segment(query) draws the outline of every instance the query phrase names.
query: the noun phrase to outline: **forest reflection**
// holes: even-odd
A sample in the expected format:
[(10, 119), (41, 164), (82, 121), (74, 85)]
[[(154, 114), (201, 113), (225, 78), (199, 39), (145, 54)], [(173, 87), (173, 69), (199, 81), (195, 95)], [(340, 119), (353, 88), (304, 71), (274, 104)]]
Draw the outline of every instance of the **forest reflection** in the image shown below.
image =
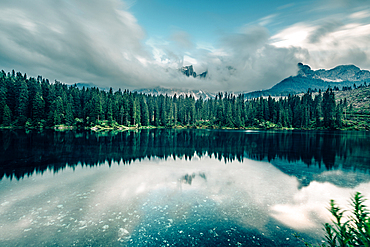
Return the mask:
[(135, 131), (98, 133), (87, 131), (78, 132), (72, 131), (61, 132), (49, 131), (38, 132), (34, 131), (27, 133), (23, 130), (6, 130), (0, 131), (0, 178), (18, 179), (37, 173), (44, 173), (47, 169), (57, 172), (67, 167), (86, 166), (95, 166), (115, 162), (127, 165), (134, 161), (155, 157), (165, 159), (169, 157), (191, 159), (196, 155), (200, 157), (205, 156), (214, 157), (225, 162), (236, 160), (241, 161), (245, 158), (262, 161), (281, 160), (291, 163), (301, 161), (308, 166), (315, 165), (329, 170), (338, 168), (363, 171), (368, 172), (370, 167), (370, 135), (366, 132), (336, 132), (314, 131), (236, 131), (179, 129), (156, 129)]

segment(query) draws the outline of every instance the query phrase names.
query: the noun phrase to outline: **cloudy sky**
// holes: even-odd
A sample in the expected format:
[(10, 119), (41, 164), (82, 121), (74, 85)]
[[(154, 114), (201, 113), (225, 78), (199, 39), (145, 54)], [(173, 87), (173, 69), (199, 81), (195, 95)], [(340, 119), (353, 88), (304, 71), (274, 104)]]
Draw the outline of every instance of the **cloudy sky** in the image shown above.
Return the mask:
[[(370, 0), (323, 0), (281, 1), (267, 0), (253, 1), (237, 0), (227, 1), (215, 0), (211, 1), (131, 0), (62, 0), (58, 1), (40, 0), (0, 0), (0, 68), (7, 72), (13, 69), (34, 77), (41, 75), (51, 81), (58, 80), (66, 84), (81, 83), (91, 83), (104, 88), (136, 89), (159, 86), (176, 88), (201, 89), (212, 91), (250, 91), (269, 88), (286, 77), (296, 74), (298, 61), (309, 65), (314, 69), (323, 68), (328, 69), (340, 64), (354, 64), (363, 69), (370, 69)], [(208, 69), (208, 79), (187, 78), (179, 73), (178, 68), (192, 64), (198, 74)]]

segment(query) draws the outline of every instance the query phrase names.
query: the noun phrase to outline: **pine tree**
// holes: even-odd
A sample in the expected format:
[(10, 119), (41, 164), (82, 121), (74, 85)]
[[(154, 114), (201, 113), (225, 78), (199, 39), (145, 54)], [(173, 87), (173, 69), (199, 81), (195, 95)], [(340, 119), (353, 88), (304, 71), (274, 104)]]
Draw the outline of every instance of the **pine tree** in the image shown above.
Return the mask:
[(144, 96), (143, 95), (140, 99), (141, 109), (141, 125), (146, 126), (150, 125), (149, 124), (149, 112), (148, 105), (146, 101)]
[(120, 108), (120, 112), (119, 113), (120, 117), (119, 120), (120, 118), (119, 124), (123, 125), (124, 123), (124, 109), (122, 105)]
[(100, 120), (100, 116), (102, 112), (102, 107), (100, 97), (98, 94), (98, 92), (93, 92), (93, 94), (92, 98), (89, 102), (88, 107), (88, 115), (90, 123), (96, 124), (95, 123)]
[(223, 121), (225, 125), (225, 126), (233, 128), (234, 126), (235, 128), (233, 116), (232, 109), (231, 105), (229, 101), (226, 101), (225, 104), (226, 111), (225, 113), (225, 117)]
[(61, 118), (57, 111), (58, 110), (55, 110), (53, 116), (53, 118), (54, 122), (53, 120), (54, 125), (58, 125), (61, 124)]
[(16, 104), (17, 110), (18, 124), (21, 126), (23, 126), (27, 120), (28, 100), (28, 88), (26, 83), (23, 79), (22, 81), (21, 79), (19, 89), (19, 94), (18, 98), (17, 105)]
[(72, 107), (72, 103), (70, 102), (68, 102), (66, 108), (66, 114), (65, 119), (66, 123), (68, 126), (72, 126), (74, 122), (74, 119)]
[(32, 105), (32, 113), (33, 119), (36, 123), (42, 121), (40, 120), (44, 119), (44, 115), (45, 109), (44, 110), (45, 104), (40, 92), (36, 92), (36, 94), (34, 97)]
[(139, 125), (140, 127), (141, 123), (141, 112), (140, 103), (137, 97), (133, 100), (133, 106), (132, 110), (133, 114), (132, 120), (133, 118), (133, 123), (131, 124), (135, 125)]
[(48, 80), (43, 79), (41, 83), (42, 97), (44, 101), (45, 105), (45, 112), (50, 112), (51, 109), (50, 108), (52, 103), (54, 99), (53, 96), (50, 91), (50, 85)]
[(343, 115), (343, 104), (338, 104), (336, 107), (336, 113), (335, 124), (337, 128), (341, 128), (343, 124), (342, 125)]
[(188, 107), (189, 111), (189, 121), (188, 121), (191, 125), (195, 123), (196, 121), (196, 115), (195, 100), (191, 95), (188, 99), (189, 105), (188, 103), (189, 109)]
[(7, 91), (5, 84), (5, 82), (3, 78), (2, 78), (0, 82), (0, 125), (3, 121), (3, 116), (5, 108), (6, 105), (9, 108), (6, 103)]
[(321, 122), (322, 112), (322, 99), (321, 90), (318, 95), (315, 97), (314, 102), (315, 120), (316, 127), (320, 127), (322, 126)]
[(322, 108), (324, 120), (323, 119), (324, 126), (330, 128), (334, 128), (335, 122), (335, 98), (334, 94), (331, 89), (328, 89), (323, 95)]
[(174, 126), (176, 126), (178, 121), (178, 116), (177, 118), (178, 114), (178, 110), (177, 103), (174, 103), (173, 106), (173, 117), (174, 115), (173, 122)]
[(167, 113), (168, 114), (166, 110), (166, 100), (164, 96), (162, 94), (159, 98), (160, 102), (159, 108), (160, 120), (160, 124), (161, 126), (165, 126), (167, 117)]
[[(160, 124), (160, 114), (159, 109), (158, 100), (155, 100), (154, 107), (154, 119), (153, 121), (155, 126), (159, 126)], [(156, 99), (158, 99), (157, 97)]]
[(10, 109), (6, 104), (4, 107), (2, 119), (4, 121), (2, 122), (4, 126), (10, 126), (11, 124), (12, 117), (12, 113)]
[(112, 99), (108, 99), (107, 106), (107, 119), (109, 122), (110, 123), (114, 122), (113, 121), (113, 106)]

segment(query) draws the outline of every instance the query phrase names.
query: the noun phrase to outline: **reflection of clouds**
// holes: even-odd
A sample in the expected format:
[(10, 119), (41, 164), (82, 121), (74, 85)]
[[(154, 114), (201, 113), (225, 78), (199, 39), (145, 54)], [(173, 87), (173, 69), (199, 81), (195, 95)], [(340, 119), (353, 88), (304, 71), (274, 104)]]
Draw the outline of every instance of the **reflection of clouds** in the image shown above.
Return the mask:
[[(81, 206), (71, 199), (78, 190), (82, 191), (86, 189), (84, 181), (90, 181), (89, 177), (93, 174), (96, 176), (94, 169), (90, 169), (76, 173), (71, 168), (54, 175), (51, 171), (29, 177), (18, 181), (11, 181), (8, 179), (3, 179), (0, 183), (0, 240), (0, 246), (3, 239), (17, 239), (28, 236), (34, 235), (36, 230), (42, 230), (46, 227), (56, 226), (59, 222), (61, 226), (65, 217), (73, 211), (75, 206)], [(39, 232), (39, 236), (44, 235)], [(83, 168), (77, 169), (82, 170)]]
[[(194, 159), (190, 162), (184, 159), (168, 160), (156, 160), (155, 164), (151, 161), (146, 161), (119, 169), (115, 172), (111, 172), (95, 185), (100, 189), (90, 204), (100, 203), (99, 207), (91, 209), (97, 216), (96, 210), (103, 212), (110, 208), (118, 207), (133, 210), (139, 210), (142, 204), (150, 194), (160, 191), (162, 198), (157, 195), (156, 203), (163, 205), (170, 202), (166, 201), (166, 197), (176, 196), (180, 193), (199, 193), (216, 203), (226, 218), (234, 220), (243, 225), (263, 230), (269, 217), (268, 211), (273, 205), (286, 203), (292, 201), (298, 185), (297, 179), (283, 173), (269, 163), (245, 159), (243, 163), (237, 161), (226, 164), (213, 158), (206, 157)], [(188, 174), (206, 174), (207, 180), (195, 175), (191, 184), (178, 181)], [(187, 211), (199, 198), (189, 204), (183, 211)]]
[[(260, 229), (264, 228), (269, 216), (294, 229), (300, 230), (321, 229), (322, 222), (330, 220), (327, 208), (330, 199), (335, 199), (343, 206), (348, 199), (358, 188), (350, 189), (340, 188), (330, 183), (311, 182), (309, 186), (299, 190), (297, 177), (287, 175), (269, 163), (245, 159), (243, 163), (235, 161), (227, 164), (212, 158), (205, 157), (195, 159), (190, 162), (183, 159), (171, 160), (157, 160), (155, 165), (150, 161), (142, 162), (128, 167), (121, 173), (114, 173), (114, 178), (107, 179), (107, 186), (112, 185), (111, 181), (117, 181), (109, 191), (109, 195), (104, 196), (105, 207), (109, 207), (116, 203), (132, 205), (137, 202), (136, 207), (140, 207), (140, 202), (154, 191), (162, 191), (164, 197), (168, 194), (179, 192), (192, 191), (200, 192), (218, 204), (227, 217), (237, 221), (247, 226), (251, 226)], [(195, 175), (191, 183), (179, 183), (178, 180), (189, 174), (198, 174), (203, 173), (207, 176), (207, 180)], [(118, 202), (117, 197), (124, 201)], [(370, 194), (368, 190), (365, 195)], [(157, 202), (161, 203), (161, 198)], [(94, 199), (99, 200), (100, 197)]]
[[(109, 167), (106, 163), (99, 167), (87, 168), (79, 167), (74, 171), (67, 169), (57, 174), (46, 173), (11, 182), (5, 179), (0, 182), (0, 242), (6, 238), (17, 240), (21, 236), (50, 231), (63, 231), (63, 241), (70, 241), (69, 237), (82, 231), (90, 231), (94, 233), (116, 231), (117, 238), (125, 242), (144, 221), (148, 221), (149, 227), (157, 227), (150, 222), (157, 222), (160, 217), (170, 225), (194, 217), (191, 213), (204, 208), (210, 208), (209, 215), (217, 214), (220, 220), (235, 222), (246, 228), (257, 229), (268, 234), (272, 218), (295, 230), (306, 231), (314, 230), (320, 232), (322, 222), (330, 220), (327, 208), (330, 199), (334, 199), (342, 206), (348, 206), (349, 197), (356, 191), (360, 191), (366, 196), (370, 195), (370, 183), (364, 183), (352, 189), (338, 187), (330, 183), (311, 182), (307, 187), (300, 189), (298, 179), (282, 172), (270, 163), (244, 159), (243, 162), (233, 161), (226, 164), (213, 157), (204, 156), (189, 160), (176, 158), (144, 160), (127, 165), (122, 164)], [(44, 234), (43, 237), (50, 238)]]
[(14, 208), (14, 207), (17, 202), (26, 200), (33, 197), (37, 196), (42, 193), (46, 190), (46, 186), (44, 185), (25, 186), (24, 188), (21, 183), (17, 182), (13, 182), (16, 183), (16, 192), (14, 192), (14, 189), (8, 190), (10, 191), (5, 191), (5, 193), (0, 193), (2, 194), (0, 202), (0, 214), (3, 214), (10, 210)]
[(365, 196), (370, 195), (370, 183), (362, 184), (355, 188), (342, 188), (327, 182), (323, 183), (314, 181), (310, 183), (310, 185), (300, 190), (297, 190), (294, 194), (293, 200), (284, 204), (277, 204), (273, 206), (271, 216), (288, 226), (295, 229), (302, 230), (313, 229), (313, 230), (321, 227), (323, 222), (329, 222), (332, 220), (328, 211), (329, 203), (330, 199), (334, 199), (341, 208), (349, 209), (349, 201), (351, 196), (357, 191), (361, 191)]

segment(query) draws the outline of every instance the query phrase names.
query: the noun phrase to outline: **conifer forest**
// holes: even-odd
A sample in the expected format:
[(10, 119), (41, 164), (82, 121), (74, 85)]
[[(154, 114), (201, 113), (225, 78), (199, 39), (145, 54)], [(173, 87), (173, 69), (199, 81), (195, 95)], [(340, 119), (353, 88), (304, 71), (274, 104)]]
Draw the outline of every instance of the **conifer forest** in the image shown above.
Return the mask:
[(156, 96), (138, 93), (127, 90), (101, 90), (95, 87), (89, 88), (80, 88), (76, 85), (67, 85), (57, 81), (51, 83), (41, 76), (34, 78), (13, 70), (12, 72), (0, 71), (0, 126), (39, 127), (50, 127), (61, 125), (80, 127), (92, 127), (102, 122), (112, 126), (116, 125), (141, 127), (148, 126), (173, 128), (174, 127), (198, 127), (217, 128), (221, 127), (236, 128), (271, 128), (332, 129), (341, 128), (344, 109), (347, 105), (346, 100), (336, 103), (334, 92), (330, 89), (314, 94), (309, 90), (303, 95), (291, 95), (279, 98), (263, 97), (250, 100), (245, 100), (242, 94), (218, 93), (214, 99), (196, 99), (190, 95), (172, 96), (162, 95)]

